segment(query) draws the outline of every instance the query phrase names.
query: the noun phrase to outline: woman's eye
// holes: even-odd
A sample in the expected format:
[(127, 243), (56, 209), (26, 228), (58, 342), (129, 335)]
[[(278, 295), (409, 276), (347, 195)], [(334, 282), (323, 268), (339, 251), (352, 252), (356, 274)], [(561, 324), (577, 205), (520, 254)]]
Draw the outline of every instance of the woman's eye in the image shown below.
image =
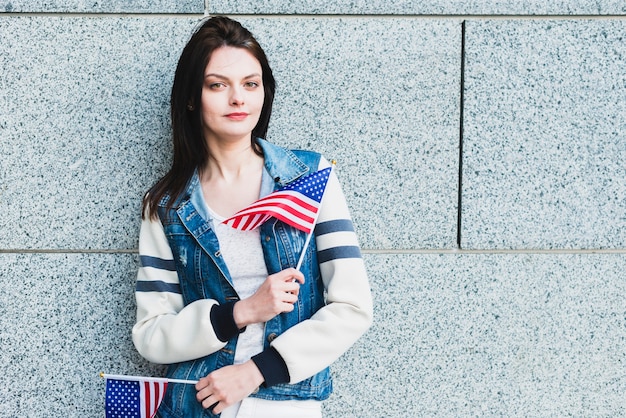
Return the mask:
[(221, 89), (225, 87), (225, 84), (220, 82), (215, 82), (217, 83), (213, 83), (209, 84), (209, 88), (213, 90), (216, 90)]
[(255, 88), (259, 86), (259, 83), (250, 81), (250, 82), (245, 83), (245, 87), (250, 88)]

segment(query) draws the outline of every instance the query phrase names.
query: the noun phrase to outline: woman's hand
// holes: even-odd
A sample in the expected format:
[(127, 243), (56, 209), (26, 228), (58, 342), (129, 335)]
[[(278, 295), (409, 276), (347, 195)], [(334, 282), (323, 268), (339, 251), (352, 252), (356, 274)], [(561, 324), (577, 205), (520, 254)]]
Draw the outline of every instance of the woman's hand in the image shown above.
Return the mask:
[(239, 301), (235, 304), (233, 313), (236, 324), (240, 329), (250, 324), (266, 322), (282, 312), (291, 312), (294, 308), (293, 304), (297, 301), (300, 285), (304, 283), (304, 277), (301, 272), (293, 268), (289, 268), (281, 271), (268, 277), (254, 294), (248, 298)]
[(197, 391), (197, 399), (205, 409), (209, 407), (214, 414), (218, 414), (228, 407), (243, 399), (252, 393), (262, 384), (264, 380), (254, 361), (250, 360), (242, 364), (226, 366), (215, 371), (203, 378), (199, 380), (195, 387)]

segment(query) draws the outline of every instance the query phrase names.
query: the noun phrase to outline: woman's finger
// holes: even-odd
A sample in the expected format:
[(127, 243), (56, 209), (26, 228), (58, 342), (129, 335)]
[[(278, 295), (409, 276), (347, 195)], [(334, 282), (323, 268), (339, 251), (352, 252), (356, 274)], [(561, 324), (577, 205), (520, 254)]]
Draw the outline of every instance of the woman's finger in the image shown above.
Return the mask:
[(215, 402), (215, 403), (208, 407), (207, 409), (212, 413), (214, 413), (214, 411), (213, 411), (215, 407), (219, 404), (219, 402)]
[(286, 282), (290, 282), (295, 280), (301, 284), (303, 284), (305, 280), (304, 277), (303, 273), (293, 268), (289, 268), (284, 270), (283, 270), (276, 274), (282, 279), (280, 280), (282, 280)]

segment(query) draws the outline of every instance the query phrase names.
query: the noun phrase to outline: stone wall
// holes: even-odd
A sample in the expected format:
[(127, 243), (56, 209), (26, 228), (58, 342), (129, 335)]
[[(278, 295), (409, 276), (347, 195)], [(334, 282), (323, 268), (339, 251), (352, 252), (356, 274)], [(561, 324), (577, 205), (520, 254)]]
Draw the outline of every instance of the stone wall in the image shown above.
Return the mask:
[(375, 305), (375, 325), (334, 367), (335, 393), (324, 405), (327, 417), (532, 416), (617, 416), (626, 414), (626, 15), (624, 1), (395, 1), (215, 0), (109, 2), (0, 0), (0, 365), (0, 417), (103, 417), (104, 384), (98, 372), (157, 375), (162, 368), (144, 362), (133, 348), (129, 332), (134, 320), (134, 284), (141, 194), (169, 168), (169, 93), (176, 61), (195, 24), (207, 13), (231, 15), (250, 28), (265, 48), (279, 84), (269, 139), (281, 145), (313, 148), (338, 161), (338, 172), (354, 217), (369, 270)]

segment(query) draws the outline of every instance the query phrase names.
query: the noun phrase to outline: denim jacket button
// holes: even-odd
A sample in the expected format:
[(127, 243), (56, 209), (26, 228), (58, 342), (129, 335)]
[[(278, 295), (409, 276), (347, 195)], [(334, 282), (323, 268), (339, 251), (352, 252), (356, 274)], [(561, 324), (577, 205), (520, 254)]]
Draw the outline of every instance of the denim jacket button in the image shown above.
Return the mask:
[(272, 239), (271, 238), (269, 235), (265, 237), (266, 242), (268, 242)]
[(277, 338), (277, 334), (275, 333), (270, 333), (267, 337), (268, 342), (270, 342), (270, 343)]

